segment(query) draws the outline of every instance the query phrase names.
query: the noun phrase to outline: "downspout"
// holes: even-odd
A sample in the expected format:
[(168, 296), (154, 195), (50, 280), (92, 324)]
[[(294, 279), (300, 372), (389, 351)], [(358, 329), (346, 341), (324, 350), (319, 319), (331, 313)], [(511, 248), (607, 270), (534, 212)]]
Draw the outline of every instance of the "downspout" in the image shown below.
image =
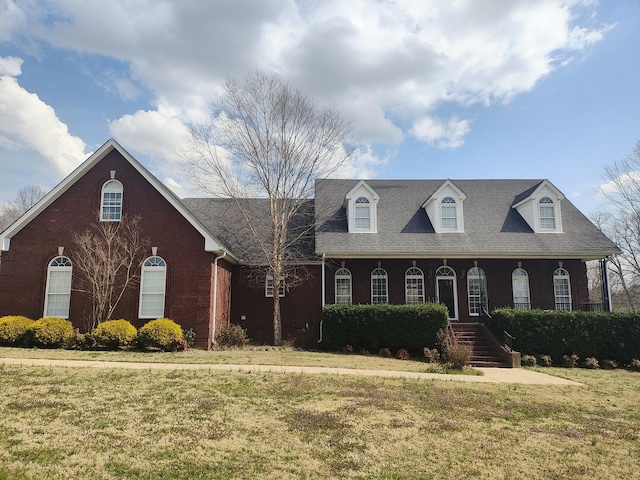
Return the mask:
[(213, 347), (215, 343), (216, 325), (217, 301), (217, 292), (218, 270), (218, 261), (226, 256), (227, 252), (223, 251), (222, 255), (218, 256), (214, 259), (214, 290), (213, 295), (212, 316), (211, 314), (212, 322), (211, 345)]
[[(322, 283), (321, 288), (321, 305), (323, 309), (325, 305), (325, 265), (326, 253), (323, 253), (322, 256), (321, 282)], [(323, 339), (323, 321), (321, 317), (319, 328), (319, 339), (316, 343), (321, 343)]]

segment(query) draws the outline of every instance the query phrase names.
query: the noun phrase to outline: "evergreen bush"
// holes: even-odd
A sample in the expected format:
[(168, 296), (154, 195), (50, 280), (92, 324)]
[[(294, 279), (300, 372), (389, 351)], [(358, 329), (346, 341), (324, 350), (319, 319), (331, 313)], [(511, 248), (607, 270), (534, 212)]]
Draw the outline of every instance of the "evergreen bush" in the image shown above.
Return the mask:
[(56, 317), (43, 317), (32, 324), (29, 329), (27, 335), (30, 343), (35, 346), (49, 348), (59, 348), (67, 345), (74, 337), (74, 330), (70, 321), (68, 320)]
[(128, 321), (124, 319), (106, 321), (98, 325), (94, 331), (93, 336), (97, 344), (110, 349), (115, 349), (133, 344), (137, 336), (137, 329)]
[(178, 324), (167, 318), (160, 318), (149, 322), (144, 325), (138, 330), (137, 341), (142, 348), (158, 348), (165, 351), (173, 351), (176, 347), (176, 340), (183, 338), (182, 328)]
[(425, 347), (434, 348), (436, 343), (436, 331), (448, 327), (448, 313), (445, 305), (433, 304), (405, 305), (351, 305), (333, 304), (324, 307), (322, 317), (322, 342), (318, 344), (318, 348), (337, 351), (347, 345), (351, 345), (355, 351), (366, 351), (377, 352), (382, 348), (388, 348), (394, 351), (404, 348), (419, 356)]
[(25, 337), (30, 327), (34, 322), (34, 320), (21, 316), (6, 316), (0, 318), (0, 345), (5, 346), (21, 346), (25, 341)]

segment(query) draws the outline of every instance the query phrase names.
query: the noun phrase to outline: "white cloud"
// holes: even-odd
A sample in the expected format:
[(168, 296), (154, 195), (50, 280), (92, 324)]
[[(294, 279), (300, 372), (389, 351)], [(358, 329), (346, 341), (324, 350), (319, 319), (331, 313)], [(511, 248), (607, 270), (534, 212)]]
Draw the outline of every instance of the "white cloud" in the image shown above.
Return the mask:
[(424, 117), (416, 122), (412, 128), (410, 133), (417, 139), (428, 143), (439, 148), (450, 149), (454, 149), (459, 147), (464, 143), (464, 139), (470, 128), (470, 121), (453, 117), (445, 121), (440, 120), (432, 117)]
[(66, 124), (60, 121), (52, 107), (43, 102), (36, 94), (28, 92), (20, 86), (15, 76), (20, 75), (21, 60), (11, 57), (0, 58), (0, 70), (3, 74), (0, 78), (0, 144), (3, 148), (12, 150), (22, 146), (35, 150), (49, 163), (61, 173), (65, 175), (69, 173), (86, 157), (85, 150), (86, 145), (81, 139), (70, 134)]

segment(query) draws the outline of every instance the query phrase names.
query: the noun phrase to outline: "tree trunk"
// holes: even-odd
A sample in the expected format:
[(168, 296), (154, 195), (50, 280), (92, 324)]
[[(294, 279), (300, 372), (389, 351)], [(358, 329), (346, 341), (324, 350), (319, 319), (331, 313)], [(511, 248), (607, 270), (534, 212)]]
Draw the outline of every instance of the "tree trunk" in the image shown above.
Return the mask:
[(274, 345), (279, 346), (282, 344), (282, 335), (281, 316), (280, 307), (279, 286), (275, 289), (275, 278), (274, 280), (273, 310), (273, 323)]

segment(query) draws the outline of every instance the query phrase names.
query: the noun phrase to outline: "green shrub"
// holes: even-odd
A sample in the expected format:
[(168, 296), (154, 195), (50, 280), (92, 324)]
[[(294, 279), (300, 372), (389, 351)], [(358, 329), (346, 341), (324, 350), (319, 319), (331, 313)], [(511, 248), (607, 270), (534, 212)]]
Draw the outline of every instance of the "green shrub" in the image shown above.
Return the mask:
[(389, 348), (394, 351), (404, 348), (419, 355), (425, 346), (432, 348), (436, 342), (436, 331), (448, 326), (448, 314), (445, 306), (437, 304), (403, 305), (351, 305), (336, 304), (324, 306), (322, 314), (322, 342), (318, 344), (319, 348), (336, 351), (349, 344), (357, 351), (377, 352), (382, 348)]
[(553, 365), (553, 361), (551, 356), (549, 355), (540, 355), (539, 358), (539, 365), (543, 367), (552, 367)]
[(66, 345), (74, 338), (74, 330), (70, 321), (68, 320), (56, 317), (43, 317), (32, 324), (28, 331), (29, 342), (36, 346), (48, 348), (58, 348)]
[(158, 348), (166, 351), (170, 351), (176, 349), (176, 340), (183, 338), (182, 328), (178, 324), (167, 318), (161, 318), (148, 322), (139, 329), (137, 337), (139, 345), (143, 348)]
[(76, 332), (74, 337), (72, 346), (74, 349), (85, 350), (89, 350), (95, 348), (96, 344), (96, 341), (93, 335), (89, 333), (82, 333)]
[(33, 320), (22, 316), (7, 316), (0, 318), (0, 345), (7, 346), (18, 346), (24, 343), (29, 328), (34, 322)]
[(640, 343), (640, 321), (636, 314), (613, 312), (598, 312), (539, 310), (518, 310), (511, 308), (499, 308), (492, 312), (493, 319), (506, 331), (515, 337), (513, 349), (535, 355), (548, 354), (558, 360), (564, 355), (576, 354), (581, 358), (593, 357), (615, 359), (618, 363), (627, 364), (639, 355), (638, 347)]
[(597, 369), (599, 368), (599, 364), (598, 360), (594, 357), (588, 357), (584, 360), (583, 365), (584, 367), (590, 369)]
[(217, 332), (215, 337), (218, 346), (227, 347), (243, 347), (249, 343), (249, 337), (247, 336), (246, 329), (243, 329), (239, 324), (228, 324)]
[(521, 365), (524, 367), (534, 367), (537, 365), (537, 361), (535, 356), (529, 355), (522, 355), (521, 360)]
[(137, 329), (128, 321), (124, 319), (105, 321), (97, 326), (93, 333), (96, 343), (104, 347), (111, 349), (117, 349), (117, 348), (131, 345), (136, 340), (137, 334)]
[(391, 358), (392, 354), (391, 350), (390, 349), (385, 347), (386, 348), (381, 348), (379, 351), (379, 356), (385, 358)]
[(193, 347), (195, 344), (196, 334), (194, 330), (190, 329), (183, 332), (183, 337), (186, 342), (188, 347)]

